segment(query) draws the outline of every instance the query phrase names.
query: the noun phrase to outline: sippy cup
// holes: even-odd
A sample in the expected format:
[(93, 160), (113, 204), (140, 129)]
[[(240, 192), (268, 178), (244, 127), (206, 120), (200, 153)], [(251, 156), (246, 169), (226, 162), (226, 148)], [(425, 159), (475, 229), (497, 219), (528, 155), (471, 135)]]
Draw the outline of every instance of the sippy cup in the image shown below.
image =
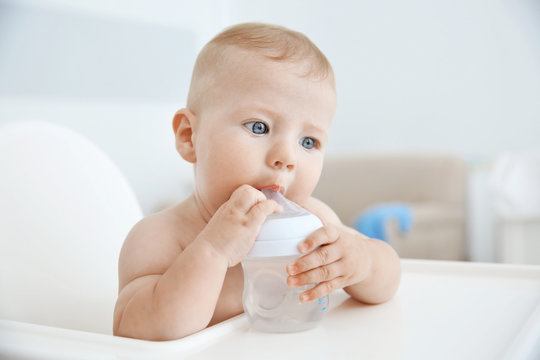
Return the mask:
[(328, 307), (328, 296), (308, 303), (302, 303), (299, 298), (302, 293), (315, 285), (307, 285), (293, 288), (288, 286), (286, 282), (287, 277), (286, 266), (301, 255), (297, 248), (298, 243), (305, 239), (311, 233), (322, 226), (321, 222), (316, 216), (294, 203), (286, 199), (278, 192), (270, 190), (262, 190), (266, 197), (276, 201), (284, 208), (280, 213), (269, 215), (263, 224), (252, 248), (242, 263), (244, 278), (243, 306), (252, 327), (258, 330), (268, 332), (290, 332), (301, 331), (313, 328), (322, 320), (324, 312)]

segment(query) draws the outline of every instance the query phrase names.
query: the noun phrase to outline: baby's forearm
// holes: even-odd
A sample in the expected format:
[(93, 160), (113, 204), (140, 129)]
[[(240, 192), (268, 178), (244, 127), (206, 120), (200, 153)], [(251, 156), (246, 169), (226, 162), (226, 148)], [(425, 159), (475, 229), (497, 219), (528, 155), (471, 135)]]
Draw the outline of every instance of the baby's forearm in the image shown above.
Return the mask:
[(374, 239), (367, 239), (371, 256), (371, 271), (367, 278), (361, 282), (344, 288), (347, 293), (357, 300), (365, 303), (372, 304), (382, 303), (391, 299), (395, 293), (399, 284), (401, 273), (401, 268), (399, 258), (394, 249), (386, 243), (380, 240)]
[[(130, 299), (126, 299), (126, 304), (123, 309), (116, 309), (122, 313), (115, 317), (115, 335), (152, 340), (167, 340), (180, 338), (205, 328), (212, 318), (221, 290), (228, 266), (226, 259), (216, 254), (208, 243), (196, 240), (179, 254), (175, 261), (163, 275), (150, 277), (149, 281), (130, 295), (126, 294)], [(128, 286), (124, 289), (129, 292)]]

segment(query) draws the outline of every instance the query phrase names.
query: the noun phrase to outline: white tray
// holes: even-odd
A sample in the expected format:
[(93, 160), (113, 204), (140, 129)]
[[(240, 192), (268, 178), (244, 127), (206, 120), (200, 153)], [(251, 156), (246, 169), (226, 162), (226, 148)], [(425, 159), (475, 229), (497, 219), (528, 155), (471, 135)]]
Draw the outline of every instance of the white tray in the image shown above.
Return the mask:
[(400, 287), (394, 299), (387, 303), (375, 306), (362, 305), (351, 299), (342, 291), (332, 293), (330, 309), (321, 326), (306, 332), (287, 334), (267, 334), (251, 330), (244, 314), (180, 340), (164, 342), (151, 342), (10, 321), (0, 321), (0, 358), (19, 359), (202, 359), (225, 358), (246, 359), (328, 359), (332, 358), (393, 359), (540, 359), (540, 266), (526, 266), (413, 260), (402, 260), (403, 275)]

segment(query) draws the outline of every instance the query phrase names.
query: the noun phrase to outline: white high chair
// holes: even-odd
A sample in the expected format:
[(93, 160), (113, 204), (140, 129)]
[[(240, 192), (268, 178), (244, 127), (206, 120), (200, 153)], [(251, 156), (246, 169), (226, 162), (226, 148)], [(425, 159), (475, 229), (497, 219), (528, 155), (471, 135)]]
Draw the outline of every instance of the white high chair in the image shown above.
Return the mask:
[(11, 123), (0, 129), (0, 319), (10, 320), (108, 334), (112, 334), (112, 316), (117, 293), (117, 260), (122, 243), (129, 230), (143, 215), (134, 194), (126, 180), (108, 156), (88, 140), (72, 131), (53, 124), (38, 122)]
[(357, 304), (342, 289), (331, 294), (330, 307), (322, 325), (308, 332), (284, 334), (268, 334), (252, 331), (243, 314), (179, 340), (155, 342), (111, 336), (112, 316), (117, 284), (116, 266), (118, 253), (126, 233), (141, 214), (133, 193), (119, 171), (105, 155), (89, 142), (71, 131), (48, 124), (26, 123), (0, 129), (0, 359), (131, 359), (211, 359), (215, 358), (260, 359), (294, 359), (305, 357), (312, 359), (345, 358), (353, 353), (362, 358), (393, 359), (397, 358), (540, 359), (540, 267), (402, 259), (402, 279), (396, 298), (384, 304), (371, 306)]

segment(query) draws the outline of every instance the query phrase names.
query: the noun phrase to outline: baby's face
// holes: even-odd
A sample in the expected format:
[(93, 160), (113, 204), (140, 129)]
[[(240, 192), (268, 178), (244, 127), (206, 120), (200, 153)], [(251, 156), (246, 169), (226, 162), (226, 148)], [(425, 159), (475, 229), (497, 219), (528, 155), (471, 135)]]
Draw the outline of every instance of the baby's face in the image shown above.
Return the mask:
[(334, 115), (336, 104), (335, 90), (329, 80), (319, 81), (297, 75), (298, 64), (282, 63), (265, 60), (251, 53), (241, 53), (225, 71), (221, 71), (202, 107), (196, 115), (198, 119), (194, 134), (194, 141), (196, 156), (195, 169), (196, 191), (200, 204), (212, 215), (222, 203), (228, 200), (233, 191), (241, 185), (247, 184), (259, 189), (272, 186), (277, 187), (288, 198), (301, 204), (310, 196), (316, 185), (320, 176), (330, 123)]

